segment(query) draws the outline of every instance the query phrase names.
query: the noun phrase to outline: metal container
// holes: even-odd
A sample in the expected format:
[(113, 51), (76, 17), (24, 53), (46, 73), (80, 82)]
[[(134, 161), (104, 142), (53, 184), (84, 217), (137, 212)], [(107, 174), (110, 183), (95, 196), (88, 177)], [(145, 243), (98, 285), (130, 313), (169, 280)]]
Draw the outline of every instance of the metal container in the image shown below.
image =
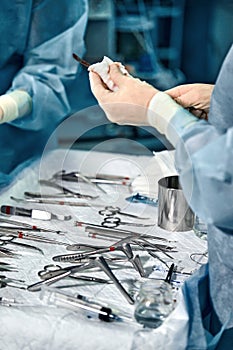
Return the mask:
[(180, 185), (178, 176), (171, 176), (162, 178), (158, 182), (158, 226), (166, 230), (171, 231), (188, 231), (193, 229), (194, 221), (194, 214), (187, 202), (184, 196), (182, 189)]

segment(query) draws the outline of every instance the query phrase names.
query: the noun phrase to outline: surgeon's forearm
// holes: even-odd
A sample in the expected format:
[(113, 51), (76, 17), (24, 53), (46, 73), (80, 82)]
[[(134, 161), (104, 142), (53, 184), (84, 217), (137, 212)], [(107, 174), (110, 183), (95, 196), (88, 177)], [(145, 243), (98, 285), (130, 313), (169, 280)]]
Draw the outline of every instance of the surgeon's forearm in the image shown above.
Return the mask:
[(16, 90), (14, 91), (4, 95), (0, 96), (0, 123), (3, 123), (12, 121), (18, 118), (20, 118), (30, 113), (32, 108), (32, 100), (29, 94), (26, 92), (22, 90)]

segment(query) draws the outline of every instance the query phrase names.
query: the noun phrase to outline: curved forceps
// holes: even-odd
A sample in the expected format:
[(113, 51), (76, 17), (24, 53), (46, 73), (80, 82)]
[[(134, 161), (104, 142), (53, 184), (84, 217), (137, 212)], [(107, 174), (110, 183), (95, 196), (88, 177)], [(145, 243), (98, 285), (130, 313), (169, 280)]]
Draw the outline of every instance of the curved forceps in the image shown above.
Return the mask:
[(140, 227), (150, 227), (154, 225), (155, 224), (146, 224), (130, 222), (124, 222), (118, 217), (110, 216), (108, 216), (104, 218), (101, 224), (101, 226), (108, 228), (115, 228), (121, 225), (133, 226)]
[[(88, 268), (90, 268), (94, 267), (94, 266), (93, 262), (86, 262), (88, 263), (72, 265), (68, 267), (64, 268), (53, 268), (53, 271), (48, 271), (49, 267), (47, 267), (47, 269), (46, 273), (42, 274), (42, 272), (39, 274), (43, 275), (43, 280), (39, 282), (37, 282), (31, 285), (26, 288), (30, 291), (39, 291), (43, 285), (49, 285), (71, 275), (72, 273), (82, 271)], [(46, 269), (46, 265), (44, 269)]]
[[(48, 264), (50, 265), (45, 265), (43, 270), (41, 270), (38, 272), (38, 276), (43, 280), (45, 280), (52, 277), (57, 276), (62, 272), (60, 271), (65, 271), (69, 270), (66, 268), (62, 268), (61, 266), (53, 264)], [(80, 280), (88, 281), (93, 282), (104, 283), (108, 283), (110, 282), (104, 279), (90, 276), (87, 276), (83, 275), (77, 276), (69, 275), (69, 277)]]
[(111, 216), (111, 217), (117, 214), (120, 215), (127, 216), (133, 218), (146, 220), (150, 219), (146, 217), (141, 217), (137, 215), (125, 212), (124, 211), (123, 213), (119, 207), (107, 206), (104, 209), (99, 211), (98, 213), (103, 216)]

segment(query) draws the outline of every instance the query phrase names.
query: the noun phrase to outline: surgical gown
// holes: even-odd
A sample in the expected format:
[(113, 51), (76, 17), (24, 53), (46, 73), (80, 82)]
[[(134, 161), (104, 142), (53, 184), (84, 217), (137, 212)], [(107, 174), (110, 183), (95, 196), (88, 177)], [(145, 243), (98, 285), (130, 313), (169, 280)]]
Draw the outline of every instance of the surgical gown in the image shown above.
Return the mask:
[[(87, 19), (87, 0), (12, 0), (1, 0), (0, 29), (1, 34), (0, 43), (0, 95), (18, 89), (26, 91), (32, 97), (32, 112), (28, 115), (10, 122), (0, 125), (0, 188), (10, 183), (15, 174), (33, 158), (41, 155), (48, 139), (59, 123), (70, 113), (69, 92), (71, 82), (76, 78), (78, 66), (72, 57), (72, 51), (82, 56), (84, 52), (84, 36)], [(78, 99), (78, 90), (76, 93)]]
[[(222, 66), (212, 95), (208, 122), (199, 120), (192, 116), (187, 117), (187, 112), (178, 110), (171, 120), (167, 136), (176, 148), (176, 166), (180, 176), (182, 186), (190, 205), (198, 216), (208, 224), (208, 246), (209, 264), (205, 266), (185, 284), (184, 291), (190, 316), (190, 328), (189, 341), (187, 349), (233, 349), (233, 235), (233, 113), (232, 109), (233, 101), (233, 46), (232, 46)], [(204, 317), (210, 314), (208, 330), (213, 338), (204, 337), (203, 328)], [(177, 136), (174, 137), (174, 130)]]

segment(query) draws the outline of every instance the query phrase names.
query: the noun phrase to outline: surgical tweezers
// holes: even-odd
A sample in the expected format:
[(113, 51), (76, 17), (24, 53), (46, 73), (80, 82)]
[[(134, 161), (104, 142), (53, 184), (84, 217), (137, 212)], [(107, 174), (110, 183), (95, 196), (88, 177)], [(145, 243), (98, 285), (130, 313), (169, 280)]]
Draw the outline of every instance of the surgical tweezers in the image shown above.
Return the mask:
[(62, 191), (64, 195), (68, 194), (69, 196), (72, 195), (73, 197), (89, 199), (95, 199), (99, 197), (97, 196), (85, 195), (78, 192), (76, 192), (67, 188), (52, 181), (48, 180), (39, 180), (39, 183), (46, 186), (51, 187), (62, 190)]
[(55, 179), (59, 179), (64, 181), (77, 182), (80, 180), (92, 186), (96, 187), (100, 190), (105, 193), (107, 193), (105, 190), (100, 187), (98, 183), (95, 183), (89, 179), (89, 178), (77, 171), (75, 172), (73, 172), (67, 173), (63, 170), (54, 174), (52, 178)]
[[(33, 203), (48, 204), (68, 206), (85, 207), (93, 207), (89, 203), (83, 202), (68, 201), (51, 199), (38, 198), (37, 195), (34, 199), (33, 197), (29, 198), (18, 198), (11, 196), (10, 198), (15, 201), (18, 202), (28, 202)], [(95, 206), (97, 206), (96, 204)]]
[[(9, 224), (14, 226), (11, 227), (12, 230), (16, 229), (18, 230), (22, 230), (27, 229), (33, 231), (39, 231), (50, 232), (60, 234), (64, 231), (50, 229), (46, 228), (42, 228), (41, 226), (34, 225), (19, 221), (11, 219), (5, 218), (7, 217), (0, 216), (0, 222)], [(2, 226), (3, 229), (6, 226)], [(0, 229), (1, 231), (1, 227), (0, 225)], [(19, 227), (14, 227), (17, 226)]]
[(28, 233), (21, 231), (12, 232), (12, 230), (10, 229), (5, 229), (1, 228), (0, 231), (0, 233), (4, 233), (5, 235), (9, 235), (14, 237), (17, 238), (31, 240), (37, 241), (43, 243), (47, 243), (54, 244), (63, 245), (67, 246), (68, 244), (64, 242), (63, 242), (53, 239), (46, 238), (38, 235)]
[(14, 253), (13, 251), (9, 249), (4, 247), (0, 247), (0, 257), (5, 258), (11, 258), (18, 255), (19, 254)]
[(93, 234), (96, 235), (100, 234), (105, 235), (109, 237), (113, 237), (117, 239), (125, 238), (127, 236), (131, 235), (136, 238), (139, 237), (141, 237), (152, 240), (158, 240), (168, 242), (168, 240), (166, 238), (162, 237), (145, 234), (140, 234), (140, 233), (128, 230), (119, 229), (113, 228), (107, 228), (103, 227), (100, 225), (88, 224), (90, 225), (85, 226), (85, 231)]
[(12, 265), (8, 263), (0, 261), (0, 271), (3, 272), (9, 272), (11, 271), (18, 272), (18, 271), (15, 266)]

